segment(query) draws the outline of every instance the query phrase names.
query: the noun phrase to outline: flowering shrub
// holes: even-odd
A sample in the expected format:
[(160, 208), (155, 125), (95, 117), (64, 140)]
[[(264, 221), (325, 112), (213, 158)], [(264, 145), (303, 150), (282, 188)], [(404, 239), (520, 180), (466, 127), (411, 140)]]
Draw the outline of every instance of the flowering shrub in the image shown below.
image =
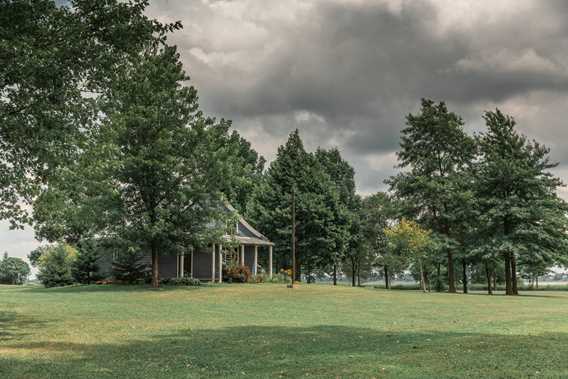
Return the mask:
[(225, 269), (223, 273), (223, 277), (227, 279), (230, 283), (234, 281), (244, 283), (249, 282), (252, 276), (250, 269), (247, 266), (235, 265), (229, 267)]

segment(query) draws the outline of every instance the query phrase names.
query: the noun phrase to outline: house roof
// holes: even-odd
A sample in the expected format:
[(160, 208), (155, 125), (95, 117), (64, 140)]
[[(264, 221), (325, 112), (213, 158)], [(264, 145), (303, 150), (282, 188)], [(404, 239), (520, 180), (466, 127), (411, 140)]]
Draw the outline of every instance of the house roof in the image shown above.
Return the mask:
[(224, 239), (228, 241), (236, 239), (239, 243), (243, 244), (252, 245), (264, 245), (271, 246), (275, 244), (269, 240), (269, 239), (257, 230), (245, 220), (233, 206), (227, 202), (225, 202), (226, 208), (231, 212), (237, 214), (238, 218), (237, 231), (236, 235), (225, 235)]

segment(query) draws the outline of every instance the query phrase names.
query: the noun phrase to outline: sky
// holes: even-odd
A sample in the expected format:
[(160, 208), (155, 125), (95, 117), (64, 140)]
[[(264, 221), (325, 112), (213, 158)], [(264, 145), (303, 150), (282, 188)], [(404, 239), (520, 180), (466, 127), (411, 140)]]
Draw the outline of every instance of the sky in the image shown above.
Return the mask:
[[(385, 189), (384, 180), (395, 172), (399, 136), (407, 114), (417, 112), (422, 97), (446, 102), (451, 110), (462, 116), (469, 132), (483, 131), (482, 112), (497, 107), (516, 118), (521, 132), (551, 147), (553, 159), (560, 163), (555, 173), (568, 183), (568, 130), (565, 123), (568, 106), (568, 0), (287, 0), (154, 0), (146, 13), (164, 22), (182, 21), (184, 29), (169, 36), (169, 42), (178, 46), (184, 65), (199, 93), (201, 106), (210, 115), (232, 120), (234, 128), (252, 143), (253, 148), (270, 161), (292, 130), (299, 129), (308, 151), (319, 147), (337, 147), (356, 170), (357, 189), (362, 195)], [(0, 250), (23, 258), (35, 245), (32, 230), (9, 231), (6, 223), (0, 223)], [(568, 199), (568, 190), (562, 189), (560, 195)]]

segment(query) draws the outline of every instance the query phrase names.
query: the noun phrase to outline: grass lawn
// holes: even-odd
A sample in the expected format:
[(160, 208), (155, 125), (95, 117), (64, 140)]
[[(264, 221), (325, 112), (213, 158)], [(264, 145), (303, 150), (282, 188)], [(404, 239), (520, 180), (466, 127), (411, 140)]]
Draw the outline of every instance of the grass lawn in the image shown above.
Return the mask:
[(143, 287), (93, 286), (52, 289), (0, 286), (0, 378), (148, 378), (169, 377), (192, 378), (230, 377), (429, 377), (433, 378), (450, 377), (568, 377), (568, 292), (540, 292), (515, 298), (501, 296), (428, 294), (411, 291), (387, 291), (368, 288), (333, 287), (326, 285), (305, 285), (292, 291), (281, 285), (263, 284), (259, 285), (224, 285), (199, 288), (169, 288), (156, 291)]

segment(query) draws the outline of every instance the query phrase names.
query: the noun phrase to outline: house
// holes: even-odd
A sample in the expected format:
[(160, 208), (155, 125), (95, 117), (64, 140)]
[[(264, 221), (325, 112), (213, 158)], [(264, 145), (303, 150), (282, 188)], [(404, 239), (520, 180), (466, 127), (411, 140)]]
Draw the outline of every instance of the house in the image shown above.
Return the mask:
[[(272, 278), (273, 272), (273, 243), (266, 237), (249, 224), (242, 216), (238, 215), (235, 234), (225, 234), (220, 241), (201, 249), (192, 249), (187, 253), (175, 255), (160, 255), (159, 260), (159, 273), (161, 278), (170, 278), (187, 276), (198, 279), (221, 283), (223, 279), (223, 269), (232, 265), (239, 265), (248, 267), (253, 275), (259, 274), (260, 260), (266, 262), (263, 266), (264, 272)], [(228, 211), (238, 213), (231, 205), (225, 204)]]
[[(248, 223), (230, 204), (226, 203), (224, 206), (227, 211), (236, 214), (237, 218), (234, 233), (226, 234), (217, 242), (201, 248), (192, 248), (182, 254), (164, 254), (159, 256), (159, 278), (173, 278), (190, 277), (206, 281), (223, 282), (223, 269), (234, 265), (247, 266), (253, 275), (263, 272), (272, 277), (273, 273), (273, 243)], [(103, 257), (99, 263), (101, 275), (112, 276), (111, 270), (113, 263), (117, 256), (113, 255), (112, 257)], [(141, 262), (151, 267), (151, 258), (148, 254), (142, 258)]]

